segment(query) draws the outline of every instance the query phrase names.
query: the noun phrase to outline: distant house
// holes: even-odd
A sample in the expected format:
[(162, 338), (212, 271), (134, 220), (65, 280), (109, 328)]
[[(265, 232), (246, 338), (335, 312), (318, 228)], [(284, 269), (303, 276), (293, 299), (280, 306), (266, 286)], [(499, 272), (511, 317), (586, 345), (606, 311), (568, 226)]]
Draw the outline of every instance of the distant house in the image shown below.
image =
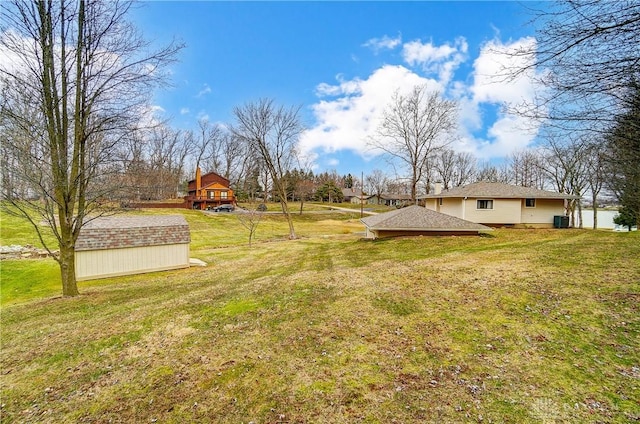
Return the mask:
[(356, 204), (360, 204), (361, 202), (365, 202), (370, 197), (363, 193), (360, 189), (348, 188), (343, 188), (342, 191), (344, 202)]
[(236, 204), (236, 199), (233, 191), (230, 187), (230, 181), (216, 173), (212, 172), (202, 175), (200, 168), (197, 168), (195, 179), (188, 182), (188, 193), (185, 199), (187, 204), (187, 208), (192, 209), (202, 209), (200, 210), (210, 209), (225, 204)]
[(399, 207), (404, 206), (411, 204), (411, 196), (407, 194), (394, 194), (384, 193), (380, 195), (372, 195), (367, 198), (366, 202), (370, 204), (374, 204)]
[(419, 197), (425, 201), (426, 208), (462, 219), (491, 226), (515, 226), (540, 228), (558, 226), (558, 217), (565, 216), (565, 204), (568, 200), (579, 198), (577, 196), (500, 183), (479, 182), (439, 192), (437, 187), (435, 193)]
[(189, 250), (190, 236), (189, 227), (183, 215), (163, 215), (161, 216), (123, 216), (101, 217), (88, 222), (81, 230), (75, 245), (75, 269), (76, 277), (79, 281), (92, 279), (189, 267)]
[(386, 237), (428, 235), (474, 235), (493, 230), (489, 227), (427, 209), (417, 205), (414, 205), (361, 219), (366, 228), (365, 237), (372, 239)]

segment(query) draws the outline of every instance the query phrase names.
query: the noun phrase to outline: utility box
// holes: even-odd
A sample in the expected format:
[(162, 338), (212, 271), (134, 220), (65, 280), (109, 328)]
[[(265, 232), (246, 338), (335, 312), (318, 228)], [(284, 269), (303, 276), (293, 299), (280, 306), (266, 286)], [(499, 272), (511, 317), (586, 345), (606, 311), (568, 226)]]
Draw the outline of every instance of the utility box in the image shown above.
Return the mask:
[(568, 228), (569, 226), (569, 216), (557, 215), (555, 216), (554, 217), (554, 228)]

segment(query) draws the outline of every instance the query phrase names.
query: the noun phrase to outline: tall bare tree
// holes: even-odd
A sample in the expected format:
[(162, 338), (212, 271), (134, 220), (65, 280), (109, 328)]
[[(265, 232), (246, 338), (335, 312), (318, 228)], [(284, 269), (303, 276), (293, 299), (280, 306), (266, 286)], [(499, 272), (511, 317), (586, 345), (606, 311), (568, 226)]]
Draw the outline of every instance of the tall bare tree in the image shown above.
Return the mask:
[(544, 189), (545, 175), (541, 166), (542, 156), (539, 151), (532, 149), (527, 149), (513, 152), (508, 158), (511, 176), (515, 185), (526, 187), (532, 187), (540, 189)]
[(476, 164), (477, 160), (473, 154), (468, 152), (457, 152), (455, 156), (454, 171), (452, 183), (452, 187), (460, 187), (472, 182), (476, 171)]
[(512, 183), (512, 178), (511, 178), (508, 164), (504, 163), (502, 165), (498, 166), (486, 161), (484, 161), (477, 164), (474, 178), (476, 182), (495, 182), (507, 184)]
[(456, 152), (451, 149), (443, 149), (436, 155), (434, 167), (439, 180), (443, 185), (443, 189), (447, 190), (454, 187), (459, 187), (471, 182), (474, 176), (476, 159), (470, 152)]
[(295, 239), (296, 235), (291, 214), (288, 206), (286, 181), (284, 177), (287, 171), (292, 169), (295, 156), (295, 148), (303, 129), (299, 116), (299, 107), (286, 108), (275, 104), (272, 99), (262, 99), (253, 103), (248, 103), (241, 107), (234, 107), (234, 114), (237, 122), (232, 131), (258, 154), (271, 178), (275, 193), (281, 205), (283, 213), (287, 219), (289, 226), (289, 239)]
[(438, 91), (429, 91), (425, 85), (417, 86), (407, 95), (396, 92), (385, 111), (376, 136), (370, 143), (372, 147), (382, 150), (393, 160), (397, 161), (407, 169), (412, 202), (416, 200), (418, 183), (422, 180), (423, 173), (427, 170), (427, 162), (435, 152), (449, 144), (453, 139), (456, 127), (458, 107), (455, 101), (444, 99)]
[(597, 229), (598, 225), (598, 197), (605, 185), (607, 173), (606, 172), (606, 153), (600, 147), (598, 142), (592, 139), (587, 148), (587, 153), (588, 157), (586, 163), (586, 178), (587, 186), (591, 195), (591, 199), (593, 215), (593, 229)]
[(370, 174), (365, 177), (365, 186), (368, 193), (372, 195), (376, 195), (379, 201), (381, 195), (384, 193), (387, 187), (389, 180), (388, 176), (380, 169), (374, 169)]
[[(553, 134), (548, 134), (545, 143), (545, 156), (541, 165), (559, 193), (565, 193), (581, 197), (584, 193), (587, 185), (587, 167), (589, 160), (588, 152), (590, 147), (586, 139), (582, 137), (570, 138), (566, 139)], [(567, 209), (571, 218), (571, 225), (576, 226), (576, 218), (575, 213), (578, 212), (578, 219), (579, 225), (582, 229), (582, 207), (580, 198), (568, 200)]]
[(125, 18), (131, 6), (131, 1), (63, 0), (17, 1), (0, 3), (0, 50), (13, 59), (0, 65), (0, 84), (3, 90), (2, 122), (13, 130), (7, 140), (12, 154), (19, 158), (14, 175), (21, 177), (13, 183), (27, 186), (40, 199), (33, 201), (19, 197), (19, 192), (5, 193), (9, 212), (17, 214), (30, 221), (48, 251), (54, 250), (44, 242), (40, 222), (44, 219), (55, 236), (60, 251), (53, 256), (60, 265), (63, 296), (74, 296), (78, 294), (75, 272), (75, 243), (82, 227), (90, 218), (100, 213), (101, 200), (110, 192), (104, 174), (112, 170), (113, 150), (140, 122), (140, 114), (145, 110), (150, 90), (164, 80), (163, 66), (173, 60), (180, 46), (175, 43), (154, 52)]
[(623, 108), (625, 88), (640, 77), (640, 3), (636, 0), (603, 1), (599, 0), (560, 0), (553, 2), (541, 3), (541, 9), (528, 8), (533, 16), (533, 23), (536, 27), (536, 43), (531, 43), (521, 50), (508, 53), (526, 58), (524, 66), (505, 70), (505, 75), (518, 76), (525, 72), (531, 76), (536, 75), (539, 83), (547, 89), (538, 91), (538, 98), (535, 102), (518, 107), (517, 112), (544, 120), (548, 124), (565, 130), (596, 131), (607, 131)]

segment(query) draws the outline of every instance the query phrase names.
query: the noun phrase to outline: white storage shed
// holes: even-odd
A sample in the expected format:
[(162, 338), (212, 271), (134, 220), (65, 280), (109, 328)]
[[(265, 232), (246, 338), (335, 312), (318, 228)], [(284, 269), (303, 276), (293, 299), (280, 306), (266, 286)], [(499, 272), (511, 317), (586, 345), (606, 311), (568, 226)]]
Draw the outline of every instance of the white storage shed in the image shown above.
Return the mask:
[(102, 217), (88, 222), (81, 231), (75, 246), (75, 268), (77, 281), (85, 280), (189, 267), (189, 250), (190, 236), (188, 224), (183, 216), (178, 215), (155, 216), (124, 216)]

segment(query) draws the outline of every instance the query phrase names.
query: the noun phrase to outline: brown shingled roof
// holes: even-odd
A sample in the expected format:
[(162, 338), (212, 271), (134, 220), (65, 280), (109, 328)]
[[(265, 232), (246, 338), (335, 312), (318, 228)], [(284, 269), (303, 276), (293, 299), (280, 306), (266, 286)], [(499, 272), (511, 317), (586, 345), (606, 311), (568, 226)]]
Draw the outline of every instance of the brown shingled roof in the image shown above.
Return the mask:
[(477, 198), (481, 197), (485, 198), (533, 198), (556, 199), (576, 199), (580, 197), (572, 195), (550, 191), (540, 190), (535, 188), (518, 186), (508, 184), (487, 182), (479, 182), (443, 191), (438, 194), (430, 194), (419, 197), (423, 199), (430, 198), (451, 198), (466, 197)]
[(75, 245), (75, 251), (111, 249), (133, 247), (190, 243), (189, 227), (183, 215), (154, 215), (152, 216), (121, 216), (101, 217), (87, 222), (81, 230)]
[(370, 230), (391, 230), (414, 231), (446, 231), (450, 232), (461, 231), (491, 231), (492, 229), (486, 226), (434, 211), (425, 208), (417, 205), (413, 205), (408, 207), (360, 219)]

